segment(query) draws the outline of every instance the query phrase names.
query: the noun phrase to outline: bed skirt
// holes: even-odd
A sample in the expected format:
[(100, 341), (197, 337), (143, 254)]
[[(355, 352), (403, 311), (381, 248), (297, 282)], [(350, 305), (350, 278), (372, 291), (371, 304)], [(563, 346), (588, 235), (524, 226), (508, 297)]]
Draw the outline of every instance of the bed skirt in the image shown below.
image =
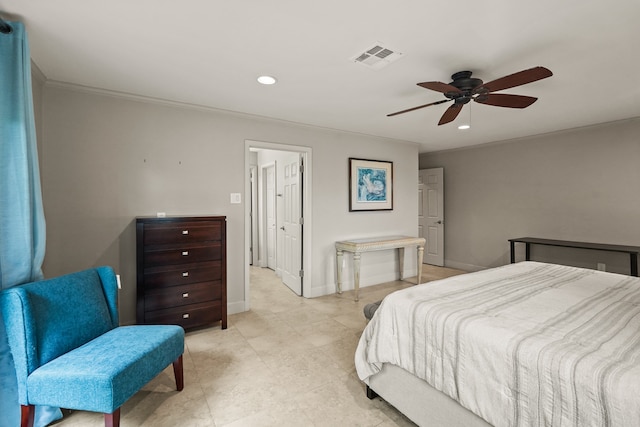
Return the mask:
[(383, 364), (381, 371), (369, 378), (369, 387), (378, 395), (401, 412), (417, 425), (427, 427), (492, 427), (487, 422), (462, 406), (448, 396), (432, 387), (426, 382), (409, 373), (401, 368), (391, 364)]

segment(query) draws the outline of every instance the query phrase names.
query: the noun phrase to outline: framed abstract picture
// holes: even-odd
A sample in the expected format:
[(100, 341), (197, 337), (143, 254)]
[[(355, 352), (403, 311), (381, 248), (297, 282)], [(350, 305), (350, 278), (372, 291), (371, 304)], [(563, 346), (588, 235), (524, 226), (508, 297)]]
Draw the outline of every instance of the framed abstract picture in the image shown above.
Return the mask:
[(393, 163), (388, 161), (382, 161), (352, 158), (349, 158), (349, 211), (360, 211), (393, 210)]

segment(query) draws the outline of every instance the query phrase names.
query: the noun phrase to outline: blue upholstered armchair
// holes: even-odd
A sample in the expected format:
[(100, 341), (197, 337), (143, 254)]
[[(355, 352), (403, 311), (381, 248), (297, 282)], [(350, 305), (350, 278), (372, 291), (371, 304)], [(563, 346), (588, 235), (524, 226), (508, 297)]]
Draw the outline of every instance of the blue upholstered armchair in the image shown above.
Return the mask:
[(182, 355), (184, 348), (184, 332), (181, 327), (172, 325), (151, 325), (119, 326), (117, 306), (117, 286), (115, 274), (110, 267), (99, 267), (55, 278), (13, 287), (0, 292), (0, 308), (5, 324), (17, 375), (19, 399), (22, 409), (22, 426), (33, 426), (34, 404), (105, 413), (105, 426), (119, 426), (120, 406), (172, 362), (178, 391), (183, 389)]

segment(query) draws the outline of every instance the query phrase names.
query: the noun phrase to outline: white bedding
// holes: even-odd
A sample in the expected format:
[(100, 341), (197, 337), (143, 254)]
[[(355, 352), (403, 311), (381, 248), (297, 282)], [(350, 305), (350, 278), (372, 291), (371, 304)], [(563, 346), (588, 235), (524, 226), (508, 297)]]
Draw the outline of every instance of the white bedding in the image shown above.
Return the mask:
[(523, 262), (407, 288), (387, 296), (363, 332), (355, 356), (356, 369), (361, 380), (366, 381), (379, 370), (384, 362), (394, 364), (416, 375), (495, 426), (576, 426), (640, 426), (640, 278), (570, 267), (532, 262)]

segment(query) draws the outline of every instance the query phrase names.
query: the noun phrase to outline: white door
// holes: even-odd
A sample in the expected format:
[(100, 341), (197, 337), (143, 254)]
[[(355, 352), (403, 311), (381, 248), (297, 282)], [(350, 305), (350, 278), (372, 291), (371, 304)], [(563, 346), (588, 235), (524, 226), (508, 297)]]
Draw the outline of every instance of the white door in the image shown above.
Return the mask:
[(282, 278), (284, 283), (294, 292), (298, 295), (302, 295), (302, 287), (301, 268), (302, 264), (301, 243), (301, 180), (300, 155), (297, 155), (296, 161), (288, 162), (284, 167), (284, 214), (282, 230), (283, 232), (283, 255)]
[(258, 258), (258, 214), (257, 215), (258, 209), (258, 191), (257, 166), (253, 165), (250, 168), (250, 206), (249, 210), (250, 222), (250, 238), (249, 261), (250, 265), (257, 264)]
[(418, 237), (426, 238), (425, 233), (426, 228), (424, 214), (424, 208), (425, 204), (424, 199), (425, 196), (424, 191), (423, 174), (419, 172), (418, 181)]
[(274, 270), (276, 269), (276, 195), (276, 178), (275, 163), (264, 168), (265, 190), (265, 205), (266, 237), (266, 249), (267, 267)]
[(418, 187), (419, 207), (418, 217), (419, 221), (419, 236), (426, 238), (426, 245), (424, 255), (424, 263), (440, 266), (444, 266), (444, 197), (443, 168), (433, 168), (419, 171), (419, 183)]

